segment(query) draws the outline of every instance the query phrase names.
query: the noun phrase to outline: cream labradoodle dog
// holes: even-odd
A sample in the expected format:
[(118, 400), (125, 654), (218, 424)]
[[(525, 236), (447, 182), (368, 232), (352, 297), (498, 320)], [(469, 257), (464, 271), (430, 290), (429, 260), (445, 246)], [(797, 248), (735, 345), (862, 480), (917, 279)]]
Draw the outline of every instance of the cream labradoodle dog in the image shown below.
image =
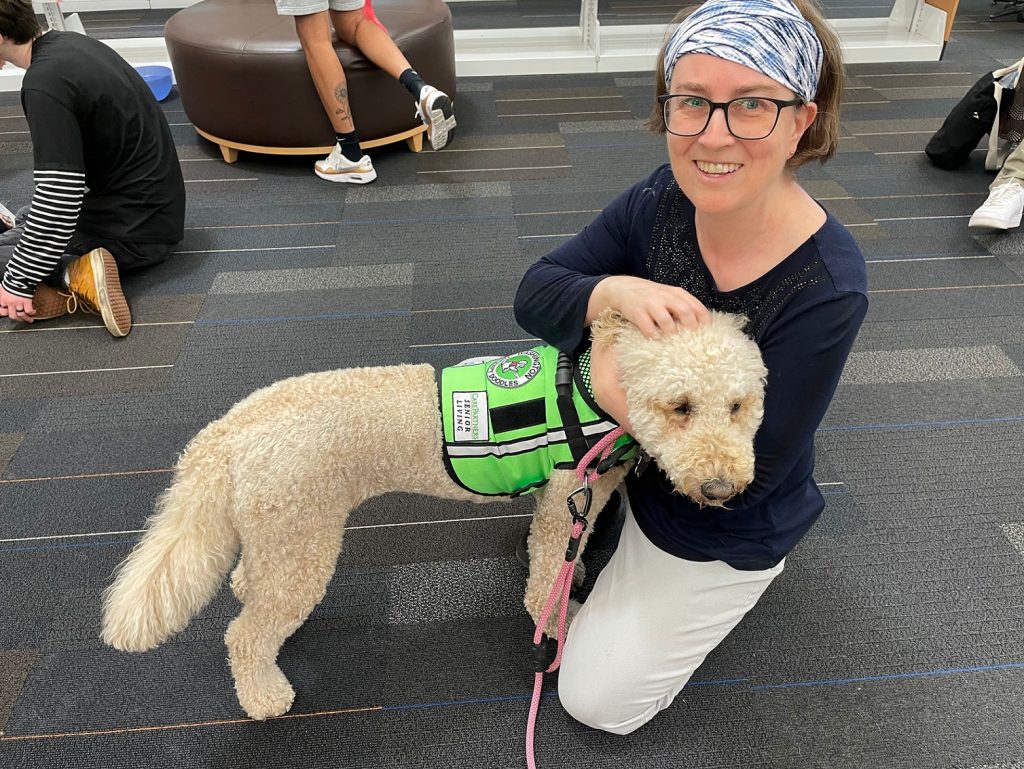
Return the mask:
[[(323, 598), (341, 549), (344, 526), (351, 511), (368, 498), (395, 490), (479, 503), (494, 499), (469, 492), (451, 478), (442, 455), (443, 436), (435, 371), (430, 365), (403, 365), (312, 373), (282, 381), (253, 393), (204, 429), (190, 443), (178, 461), (172, 485), (163, 495), (143, 537), (121, 566), (105, 597), (102, 639), (126, 652), (152, 649), (183, 628), (213, 597), (240, 553), (230, 584), (243, 609), (228, 627), (225, 638), (239, 703), (256, 720), (286, 713), (292, 705), (295, 692), (276, 663), (279, 650)], [(614, 344), (635, 437), (680, 492), (702, 504), (718, 505), (745, 488), (754, 475), (753, 438), (762, 418), (765, 369), (756, 344), (742, 332), (744, 319), (718, 312), (698, 329), (649, 340), (621, 317), (607, 312), (592, 328), (594, 338)], [(577, 485), (574, 472), (560, 468), (539, 491), (528, 543), (531, 567), (524, 600), (535, 621), (563, 561), (571, 524), (564, 499)], [(628, 463), (611, 469), (594, 485), (592, 519), (627, 472)]]

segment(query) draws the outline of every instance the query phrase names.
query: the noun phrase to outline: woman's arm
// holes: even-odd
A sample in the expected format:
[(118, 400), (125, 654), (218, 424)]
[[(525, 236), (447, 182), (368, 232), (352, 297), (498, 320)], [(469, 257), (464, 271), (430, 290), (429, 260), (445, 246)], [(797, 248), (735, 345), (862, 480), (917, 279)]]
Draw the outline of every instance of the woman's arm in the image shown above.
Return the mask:
[(707, 311), (695, 298), (681, 288), (651, 282), (648, 278), (647, 260), (659, 197), (673, 177), (667, 164), (618, 197), (584, 230), (532, 266), (524, 276), (515, 299), (516, 319), (523, 328), (563, 350), (572, 351), (580, 344), (584, 328), (606, 308), (616, 309), (633, 322), (649, 337), (694, 325), (706, 319)]
[(631, 223), (636, 214), (637, 186), (618, 197), (579, 233), (531, 266), (524, 275), (514, 301), (515, 318), (524, 329), (566, 352), (574, 352), (582, 339), (585, 327), (589, 324), (588, 308), (593, 291), (611, 274), (636, 274), (645, 270), (642, 255), (643, 246), (637, 243), (637, 236), (631, 237)]

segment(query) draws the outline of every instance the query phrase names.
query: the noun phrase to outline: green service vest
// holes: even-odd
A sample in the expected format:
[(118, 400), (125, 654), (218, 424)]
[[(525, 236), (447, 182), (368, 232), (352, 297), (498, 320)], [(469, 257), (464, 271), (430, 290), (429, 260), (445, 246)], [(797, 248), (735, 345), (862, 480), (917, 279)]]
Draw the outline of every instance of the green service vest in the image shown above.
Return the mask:
[[(564, 377), (571, 377), (571, 398), (566, 387), (560, 400), (555, 385), (559, 362), (559, 350), (545, 345), (500, 358), (472, 360), (441, 370), (440, 397), (443, 422), (445, 465), (454, 481), (474, 494), (520, 496), (544, 485), (554, 469), (575, 468), (585, 452), (618, 426), (598, 407), (589, 389), (589, 348), (574, 367), (567, 355), (562, 357)], [(626, 434), (615, 443), (616, 460), (621, 463), (634, 456), (635, 442)]]

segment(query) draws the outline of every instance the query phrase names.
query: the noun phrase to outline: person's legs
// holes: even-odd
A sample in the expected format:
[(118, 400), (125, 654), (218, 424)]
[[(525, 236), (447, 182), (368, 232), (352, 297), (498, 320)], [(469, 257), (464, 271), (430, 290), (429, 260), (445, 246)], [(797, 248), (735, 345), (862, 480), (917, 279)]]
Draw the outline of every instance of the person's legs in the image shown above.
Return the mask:
[(1024, 143), (1017, 146), (1007, 157), (1004, 163), (990, 187), (992, 189), (1011, 180), (1024, 181)]
[(330, 0), (331, 19), (339, 38), (347, 44), (356, 48), (368, 59), (400, 82), (409, 90), (416, 102), (417, 115), (422, 119), (427, 128), (428, 137), (434, 150), (443, 149), (452, 140), (456, 123), (450, 98), (445, 93), (424, 83), (404, 55), (385, 31), (365, 15), (363, 10), (364, 0)]
[(347, 81), (340, 61), (334, 47), (332, 26), (328, 12), (328, 0), (277, 0), (278, 15), (293, 15), (297, 33), (315, 88), (336, 135), (337, 143), (331, 155), (315, 164), (315, 171), (321, 178), (336, 182), (365, 183), (373, 181), (376, 177), (370, 158), (362, 153), (349, 105)]
[[(107, 328), (113, 336), (125, 336), (131, 329), (131, 314), (120, 285), (120, 273), (130, 272), (152, 266), (166, 260), (174, 248), (173, 244), (128, 243), (98, 236), (84, 234), (79, 230), (74, 233), (53, 273), (37, 287), (32, 299), (35, 312), (34, 321), (53, 319), (81, 309), (101, 316)], [(15, 228), (0, 234), (0, 275), (5, 269), (23, 232), (29, 210), (27, 206), (17, 211)]]
[(369, 60), (396, 79), (406, 70), (412, 68), (408, 61), (385, 31), (365, 16), (363, 9), (364, 0), (330, 0), (330, 17), (339, 38), (347, 44), (356, 48)]
[(739, 571), (720, 561), (698, 562), (682, 560), (656, 548), (643, 534), (628, 510), (618, 547), (568, 631), (559, 678), (559, 696), (565, 711), (586, 725), (617, 734), (630, 734), (671, 703), (709, 652), (719, 644), (754, 605), (783, 567), (784, 562), (767, 571)]
[(1024, 144), (1017, 146), (1007, 157), (1002, 167), (991, 184), (988, 197), (970, 218), (968, 225), (969, 229), (1003, 231), (1020, 225), (1024, 214), (1024, 148)]
[(355, 130), (350, 111), (345, 75), (334, 47), (329, 15), (326, 11), (295, 16), (296, 30), (316, 89), (330, 121), (336, 133), (346, 133)]
[(79, 258), (98, 248), (106, 249), (112, 256), (119, 272), (123, 274), (147, 268), (166, 261), (174, 249), (174, 244), (152, 243), (132, 243), (76, 232), (66, 249), (67, 253), (62, 257), (59, 274), (63, 276), (67, 268)]
[(167, 260), (176, 244), (156, 243), (130, 243), (76, 232), (67, 248), (67, 253), (62, 259), (58, 274), (75, 298), (79, 307), (102, 317), (105, 325), (113, 336), (125, 336), (131, 329), (131, 312), (120, 283), (120, 275), (151, 267)]

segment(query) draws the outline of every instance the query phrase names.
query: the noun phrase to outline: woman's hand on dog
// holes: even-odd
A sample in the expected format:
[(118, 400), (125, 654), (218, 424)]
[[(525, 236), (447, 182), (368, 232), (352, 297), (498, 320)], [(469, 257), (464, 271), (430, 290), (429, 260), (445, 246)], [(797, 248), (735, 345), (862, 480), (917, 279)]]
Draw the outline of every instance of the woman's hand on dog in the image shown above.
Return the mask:
[(604, 310), (610, 308), (616, 310), (639, 329), (646, 337), (651, 339), (683, 329), (692, 329), (711, 318), (708, 309), (691, 294), (681, 288), (663, 284), (632, 276), (609, 276), (596, 285), (589, 300), (586, 322), (590, 323)]

